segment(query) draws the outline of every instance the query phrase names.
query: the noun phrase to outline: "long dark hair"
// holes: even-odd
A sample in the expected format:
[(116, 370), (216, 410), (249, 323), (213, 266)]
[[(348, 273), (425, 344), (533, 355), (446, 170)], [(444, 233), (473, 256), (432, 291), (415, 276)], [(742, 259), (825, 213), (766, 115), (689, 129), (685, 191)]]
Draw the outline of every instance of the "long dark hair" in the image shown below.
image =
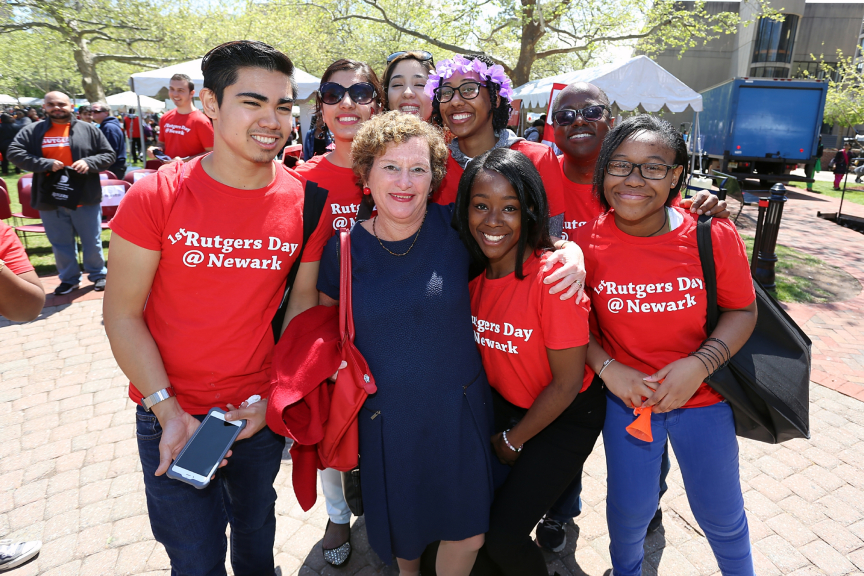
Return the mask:
[[(500, 85), (487, 79), (486, 84), (492, 109), (492, 122), (493, 130), (497, 132), (505, 128), (508, 124), (512, 108), (509, 101), (505, 98), (501, 98), (500, 102), (496, 106), (496, 101), (499, 95)], [(432, 98), (432, 114), (430, 118), (430, 122), (441, 127), (445, 126), (440, 111), (440, 103), (436, 98)], [(477, 60), (485, 64), (490, 67), (497, 64), (488, 57), (483, 55), (465, 55), (464, 58), (468, 60)]]
[(427, 74), (434, 72), (434, 66), (430, 60), (425, 59), (423, 53), (419, 51), (407, 51), (393, 59), (387, 66), (383, 75), (382, 83), (383, 91), (383, 104), (385, 110), (390, 110), (389, 95), (389, 86), (396, 67), (401, 62), (407, 60), (414, 60), (420, 63), (426, 69)]
[(544, 186), (540, 175), (533, 163), (524, 154), (502, 147), (487, 152), (471, 161), (460, 179), (454, 216), (460, 235), (475, 263), (484, 267), (488, 266), (488, 260), (473, 236), (470, 229), (468, 215), (472, 188), (477, 175), (482, 171), (496, 172), (508, 180), (519, 201), (521, 212), (521, 230), (517, 245), (517, 253), (515, 274), (518, 279), (524, 278), (522, 267), (526, 248), (536, 252), (553, 247), (549, 231), (549, 210)]
[(593, 193), (603, 207), (606, 212), (611, 208), (605, 196), (604, 185), (606, 174), (606, 166), (615, 152), (627, 138), (637, 133), (647, 133), (656, 134), (669, 149), (675, 152), (675, 158), (674, 163), (683, 167), (683, 171), (675, 185), (670, 190), (665, 205), (670, 207), (686, 179), (688, 167), (686, 144), (682, 136), (670, 122), (648, 114), (643, 114), (626, 119), (611, 130), (603, 141), (595, 168), (593, 183)]

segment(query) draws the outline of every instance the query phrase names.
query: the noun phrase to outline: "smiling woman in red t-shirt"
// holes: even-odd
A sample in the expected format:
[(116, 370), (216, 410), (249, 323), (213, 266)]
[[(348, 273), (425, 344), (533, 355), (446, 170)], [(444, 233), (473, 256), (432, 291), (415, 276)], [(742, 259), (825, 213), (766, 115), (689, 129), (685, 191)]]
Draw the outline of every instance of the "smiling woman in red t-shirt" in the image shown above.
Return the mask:
[(544, 557), (531, 538), (530, 531), (569, 484), (581, 474), (583, 464), (593, 448), (604, 422), (605, 402), (599, 382), (592, 386), (593, 373), (585, 368), (590, 303), (585, 295), (577, 302), (550, 295), (543, 283), (550, 243), (548, 207), (540, 175), (528, 157), (508, 148), (497, 148), (471, 161), (460, 182), (455, 213), (461, 235), (474, 260), (486, 270), (470, 283), (472, 319), (475, 339), (493, 392), (496, 432), (491, 441), (499, 461), (512, 467), (493, 501), (486, 544), (489, 554), (505, 575), (547, 576)]
[[(686, 177), (687, 151), (682, 136), (667, 122), (645, 114), (625, 120), (605, 137), (594, 176), (595, 193), (607, 213), (577, 231), (575, 239), (586, 254), (586, 290), (591, 296), (600, 347), (591, 342), (587, 363), (600, 375), (607, 388), (606, 420), (603, 433), (607, 462), (607, 519), (611, 541), (610, 550), (614, 574), (640, 575), (646, 530), (657, 509), (661, 455), (668, 436), (680, 466), (690, 506), (715, 555), (722, 575), (753, 575), (748, 529), (738, 473), (738, 449), (731, 407), (703, 381), (747, 341), (756, 323), (755, 297), (743, 243), (732, 223), (724, 219), (713, 222), (712, 230), (720, 321), (713, 333), (706, 334), (706, 295), (696, 238), (696, 216), (671, 204)], [(634, 407), (652, 407), (650, 442), (636, 439), (624, 429), (634, 421)]]

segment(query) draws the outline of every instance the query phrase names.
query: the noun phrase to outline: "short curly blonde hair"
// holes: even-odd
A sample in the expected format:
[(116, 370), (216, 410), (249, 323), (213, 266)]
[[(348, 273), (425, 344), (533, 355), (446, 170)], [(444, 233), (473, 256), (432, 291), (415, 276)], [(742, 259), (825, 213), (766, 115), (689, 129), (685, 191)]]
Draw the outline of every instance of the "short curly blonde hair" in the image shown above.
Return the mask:
[(436, 190), (445, 177), (448, 153), (441, 129), (431, 125), (415, 116), (398, 111), (391, 111), (376, 115), (364, 123), (354, 137), (351, 151), (353, 171), (362, 183), (366, 183), (375, 159), (383, 155), (391, 144), (401, 144), (415, 137), (423, 138), (428, 144), (430, 151), (430, 164), (432, 172), (432, 191)]

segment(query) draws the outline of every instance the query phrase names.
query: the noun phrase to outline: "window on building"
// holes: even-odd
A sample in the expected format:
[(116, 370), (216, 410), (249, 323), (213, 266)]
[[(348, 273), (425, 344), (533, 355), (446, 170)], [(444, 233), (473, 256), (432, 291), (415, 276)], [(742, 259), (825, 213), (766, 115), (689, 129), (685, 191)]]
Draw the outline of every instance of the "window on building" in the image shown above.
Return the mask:
[(756, 78), (788, 78), (789, 74), (789, 68), (781, 66), (769, 66), (765, 67), (751, 67), (749, 76)]
[[(794, 62), (792, 68), (793, 72), (792, 77), (797, 78), (804, 78), (824, 80), (830, 77), (833, 81), (839, 81), (839, 74), (835, 69), (838, 63), (825, 63), (809, 61), (800, 61)], [(832, 69), (830, 75), (826, 67)]]
[(791, 62), (799, 16), (789, 14), (781, 21), (774, 20), (769, 18), (760, 18), (756, 32), (752, 62), (757, 63), (766, 62), (787, 63)]

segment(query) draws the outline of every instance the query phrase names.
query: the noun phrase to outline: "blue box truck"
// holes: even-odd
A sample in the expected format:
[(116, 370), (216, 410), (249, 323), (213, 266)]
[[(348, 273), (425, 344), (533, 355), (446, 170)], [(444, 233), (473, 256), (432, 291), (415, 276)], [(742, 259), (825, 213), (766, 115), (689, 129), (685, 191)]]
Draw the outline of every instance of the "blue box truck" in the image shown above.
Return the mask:
[(732, 79), (703, 91), (703, 110), (699, 116), (700, 131), (703, 137), (703, 149), (712, 161), (712, 168), (735, 177), (742, 183), (746, 179), (758, 179), (764, 186), (778, 182), (805, 181), (805, 177), (788, 174), (798, 164), (815, 165), (818, 137), (822, 125), (828, 82), (819, 80), (752, 78), (741, 77)]

